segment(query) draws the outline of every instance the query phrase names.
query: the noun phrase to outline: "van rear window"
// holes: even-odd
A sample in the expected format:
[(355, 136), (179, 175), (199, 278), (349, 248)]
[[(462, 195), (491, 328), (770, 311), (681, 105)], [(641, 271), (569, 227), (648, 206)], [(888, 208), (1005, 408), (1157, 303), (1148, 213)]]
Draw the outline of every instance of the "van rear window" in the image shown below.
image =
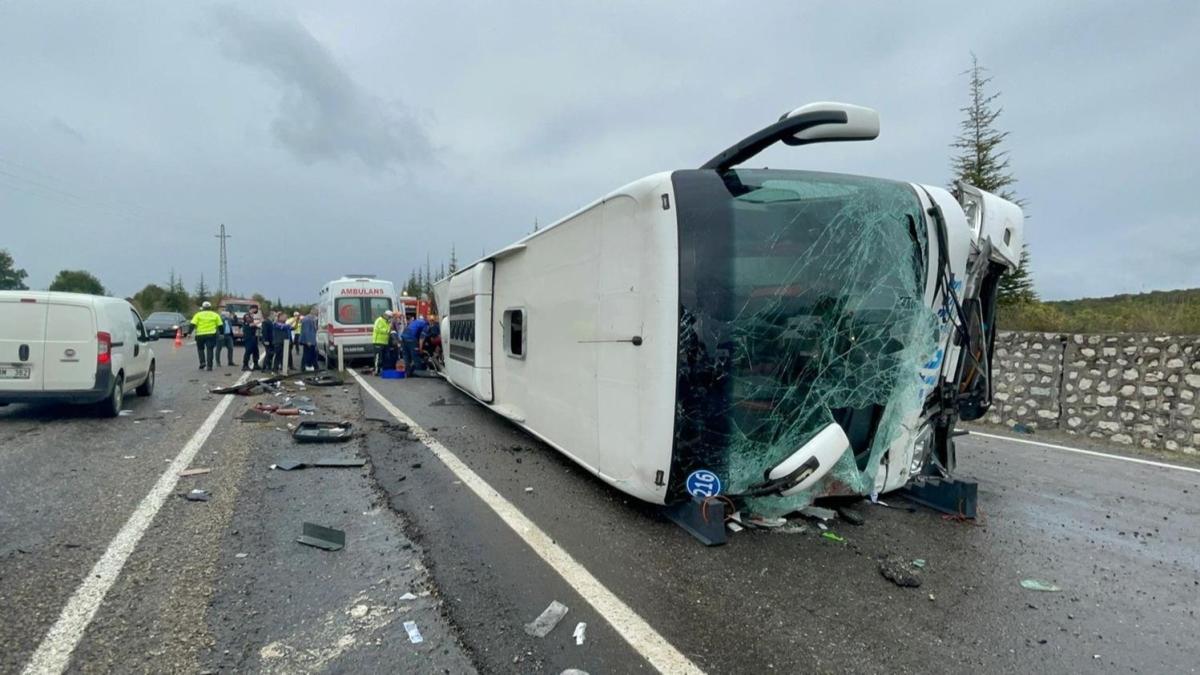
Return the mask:
[(373, 323), (376, 317), (392, 308), (392, 301), (388, 298), (356, 298), (342, 297), (335, 300), (335, 316), (338, 323), (346, 325), (360, 325)]

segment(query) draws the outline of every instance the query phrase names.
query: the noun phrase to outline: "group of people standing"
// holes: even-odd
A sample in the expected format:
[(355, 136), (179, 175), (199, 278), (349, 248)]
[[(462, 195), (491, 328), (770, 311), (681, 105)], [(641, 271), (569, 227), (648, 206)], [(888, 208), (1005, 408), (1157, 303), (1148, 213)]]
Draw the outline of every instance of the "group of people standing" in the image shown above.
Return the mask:
[[(290, 317), (282, 311), (264, 317), (255, 304), (239, 319), (229, 309), (219, 313), (211, 310), (211, 303), (206, 301), (190, 321), (195, 327), (195, 335), (200, 369), (212, 371), (214, 363), (221, 366), (221, 353), (226, 350), (227, 366), (233, 366), (234, 327), (240, 325), (244, 346), (242, 371), (260, 370), (275, 373), (283, 369), (285, 356), (293, 356), (298, 348), (302, 350), (301, 370), (317, 370), (317, 320), (312, 310), (306, 316), (296, 312)], [(285, 346), (290, 344), (290, 354), (285, 353)], [(263, 348), (260, 361), (260, 343)]]
[(440, 345), (440, 325), (435, 315), (425, 316), (417, 316), (409, 321), (402, 310), (395, 312), (388, 310), (377, 317), (372, 329), (372, 340), (376, 350), (375, 375), (391, 368), (399, 358), (403, 359), (406, 375), (413, 376), (425, 368), (426, 352)]

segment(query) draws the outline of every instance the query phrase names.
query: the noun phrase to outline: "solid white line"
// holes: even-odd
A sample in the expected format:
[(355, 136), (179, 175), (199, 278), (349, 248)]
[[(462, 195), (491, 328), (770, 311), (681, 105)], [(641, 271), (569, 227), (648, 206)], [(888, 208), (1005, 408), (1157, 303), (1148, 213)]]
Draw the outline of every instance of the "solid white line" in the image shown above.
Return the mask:
[[(125, 563), (178, 481), (180, 472), (187, 468), (232, 402), (234, 396), (226, 396), (216, 406), (144, 498), (64, 607), (57, 621), (50, 629), (24, 669), (25, 674), (55, 674), (63, 672), (69, 664), (71, 656), (108, 592), (118, 577)], [(246, 372), (236, 383), (243, 383), (250, 374)]]
[(1075, 448), (1054, 444), (1016, 438), (1008, 436), (985, 433), (971, 430), (969, 435), (996, 439), (1060, 450), (1098, 457), (1182, 471), (1200, 474), (1200, 468), (1195, 468), (1160, 462), (1105, 453)]
[(617, 632), (628, 644), (661, 673), (703, 673), (701, 669), (675, 648), (632, 609), (607, 588), (549, 536), (455, 455), (375, 390), (357, 372), (349, 371), (363, 388), (396, 419), (408, 425), (417, 438), (511, 528), (540, 557), (583, 597)]

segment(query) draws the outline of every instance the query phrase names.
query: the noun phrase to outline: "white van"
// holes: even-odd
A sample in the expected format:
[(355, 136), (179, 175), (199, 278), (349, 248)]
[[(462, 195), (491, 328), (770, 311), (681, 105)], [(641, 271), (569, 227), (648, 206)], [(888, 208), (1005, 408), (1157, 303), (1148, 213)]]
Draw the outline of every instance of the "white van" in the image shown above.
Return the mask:
[(346, 358), (373, 356), (372, 331), (374, 320), (384, 312), (394, 308), (393, 299), (397, 297), (393, 282), (376, 279), (373, 275), (349, 275), (329, 282), (320, 289), (318, 301), (318, 348), (328, 363), (337, 363), (337, 345), (341, 344)]
[(138, 312), (124, 299), (81, 294), (38, 291), (0, 291), (0, 404), (44, 401), (99, 404), (98, 409), (104, 416), (116, 417), (122, 408), (124, 395), (132, 388), (141, 396), (151, 396), (155, 382), (155, 355), (150, 343), (158, 338), (147, 333)]

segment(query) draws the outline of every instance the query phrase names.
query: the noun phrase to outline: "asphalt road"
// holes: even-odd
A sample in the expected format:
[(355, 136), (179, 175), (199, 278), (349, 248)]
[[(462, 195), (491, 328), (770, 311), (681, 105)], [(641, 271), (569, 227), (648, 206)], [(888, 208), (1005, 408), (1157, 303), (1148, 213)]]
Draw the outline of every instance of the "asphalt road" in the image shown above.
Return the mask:
[[(982, 517), (976, 524), (957, 522), (886, 496), (889, 507), (858, 504), (865, 524), (829, 523), (846, 542), (825, 540), (810, 522), (803, 533), (742, 532), (721, 548), (705, 548), (650, 508), (609, 488), (539, 442), (438, 380), (366, 381), (447, 448), (680, 653), (707, 672), (1165, 672), (1195, 672), (1200, 659), (1195, 611), (1200, 605), (1200, 547), (1196, 543), (1200, 475), (971, 436), (959, 440), (960, 469), (979, 480)], [(321, 417), (353, 420), (361, 436), (342, 446), (297, 446), (286, 431), (287, 420), (238, 421), (250, 404), (274, 396), (234, 397), (190, 465), (212, 472), (178, 479), (70, 652), (71, 672), (559, 672), (572, 667), (596, 674), (653, 671), (648, 662), (584, 597), (593, 592), (566, 581), (420, 441), (352, 380), (345, 386), (292, 392), (311, 397)], [(207, 389), (234, 381), (237, 369), (198, 374), (190, 346), (177, 352), (161, 342), (158, 390), (150, 400), (129, 398), (130, 415), (107, 421), (66, 405), (0, 407), (0, 672), (20, 672), (149, 492), (223, 399)], [(879, 559), (893, 555), (926, 561), (920, 588), (898, 588), (879, 574)], [(346, 549), (329, 553), (295, 543), (303, 520), (345, 530)], [(268, 466), (286, 458), (307, 461), (330, 455), (362, 457), (365, 468), (271, 471)], [(541, 639), (523, 629), (555, 599), (570, 608), (562, 623)], [(1021, 579), (1040, 579), (1063, 588), (1053, 593), (1025, 590)], [(210, 502), (190, 502), (177, 496), (195, 487), (211, 491)], [(424, 642), (410, 643), (405, 622), (416, 622)], [(582, 646), (572, 636), (580, 622), (587, 623)]]
[[(70, 672), (298, 672), (305, 671), (474, 672), (440, 608), (441, 601), (421, 561), (422, 552), (403, 533), (403, 522), (383, 504), (367, 467), (276, 472), (268, 467), (281, 459), (314, 460), (328, 455), (361, 456), (362, 440), (336, 446), (298, 446), (292, 442), (283, 417), (261, 424), (236, 419), (256, 400), (279, 401), (269, 397), (235, 398), (195, 457), (191, 467), (212, 469), (208, 474), (181, 478), (156, 514), (80, 638), (69, 663)], [(231, 384), (240, 373), (236, 367), (198, 373), (192, 346), (174, 351), (169, 342), (158, 343), (158, 389), (150, 399), (127, 398), (130, 416), (99, 420), (83, 407), (14, 405), (0, 409), (0, 673), (20, 672), (79, 586), (159, 478), (223, 397), (208, 394), (209, 387)], [(307, 389), (322, 418), (357, 418), (360, 408), (357, 386)], [(304, 520), (344, 530), (348, 543), (343, 551), (327, 552), (296, 543)], [(194, 487), (210, 491), (209, 502), (186, 501), (181, 495)], [(424, 642), (412, 644), (403, 622), (415, 621)]]
[[(1195, 672), (1200, 662), (1196, 611), (1200, 606), (1200, 548), (1197, 544), (1200, 475), (970, 436), (959, 439), (960, 469), (979, 480), (982, 518), (975, 524), (957, 522), (889, 497), (889, 507), (859, 505), (865, 525), (831, 524), (846, 543), (823, 539), (813, 525), (800, 535), (766, 531), (738, 533), (725, 547), (706, 549), (648, 507), (620, 495), (553, 451), (438, 380), (380, 381), (369, 382), (516, 506), (695, 664), (712, 673), (779, 672)], [(589, 606), (421, 445), (394, 447), (383, 433), (372, 433), (367, 450), (376, 466), (376, 477), (396, 508), (413, 518), (413, 529), (435, 563), (431, 568), (462, 639), (484, 672), (556, 672), (572, 666), (594, 673), (646, 670), (646, 662), (618, 638)], [(899, 588), (880, 576), (879, 560), (894, 555), (927, 561), (920, 588)], [(562, 627), (539, 641), (519, 629), (554, 599), (572, 608)], [(1033, 592), (1019, 586), (1024, 578), (1055, 583), (1062, 592)], [(577, 621), (587, 622), (587, 641), (577, 648), (570, 635)], [(384, 416), (381, 407), (365, 396), (367, 415)]]

